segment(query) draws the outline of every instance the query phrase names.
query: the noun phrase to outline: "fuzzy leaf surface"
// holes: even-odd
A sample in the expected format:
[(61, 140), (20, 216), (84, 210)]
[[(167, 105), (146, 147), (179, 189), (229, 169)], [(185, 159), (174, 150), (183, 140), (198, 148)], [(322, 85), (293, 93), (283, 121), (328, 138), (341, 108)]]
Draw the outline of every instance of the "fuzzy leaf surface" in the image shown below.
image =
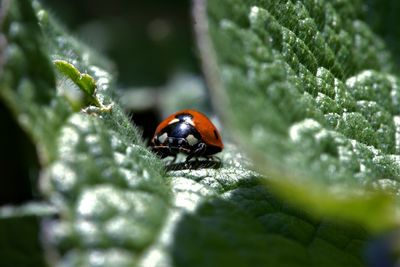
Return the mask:
[(321, 217), (315, 217), (310, 213), (292, 205), (280, 198), (265, 185), (264, 178), (249, 169), (240, 153), (230, 145), (222, 157), (222, 166), (202, 168), (190, 170), (185, 169), (170, 171), (173, 196), (173, 206), (159, 238), (143, 258), (140, 267), (161, 266), (236, 266), (240, 267), (251, 266), (363, 266), (363, 249), (369, 235), (367, 231), (358, 225), (334, 221)]
[(400, 97), (400, 80), (394, 73), (395, 65), (383, 41), (363, 19), (363, 1), (268, 1), (254, 0), (248, 1), (230, 0), (219, 2), (198, 0), (196, 4), (197, 29), (206, 72), (211, 83), (217, 91), (216, 95), (224, 104), (221, 112), (239, 141), (256, 162), (257, 168), (272, 178), (283, 195), (313, 208), (320, 213), (350, 218), (375, 229), (382, 229), (399, 224), (396, 209), (400, 183), (399, 131)]
[[(13, 112), (17, 121), (32, 138), (38, 151), (42, 170), (40, 182), (42, 192), (48, 201), (57, 211), (59, 220), (43, 220), (44, 233), (46, 242), (57, 249), (57, 257), (48, 259), (51, 264), (63, 266), (96, 265), (96, 255), (101, 254), (104, 260), (104, 266), (132, 266), (137, 262), (138, 254), (142, 251), (155, 239), (162, 224), (169, 200), (169, 188), (162, 178), (162, 164), (143, 145), (138, 132), (131, 124), (121, 109), (112, 99), (111, 90), (114, 86), (110, 66), (68, 35), (37, 2), (25, 1), (5, 1), (2, 20), (2, 40), (5, 40), (2, 52), (2, 75), (0, 79), (0, 96)], [(113, 106), (110, 110), (105, 111), (96, 107), (91, 107), (76, 113), (61, 93), (63, 86), (68, 86), (63, 78), (56, 77), (51, 60), (64, 60), (96, 79), (97, 97), (103, 104)], [(18, 216), (0, 219), (5, 222), (12, 219), (19, 220)], [(10, 245), (10, 250), (20, 251), (22, 248)], [(32, 231), (31, 235), (38, 236), (39, 232)], [(45, 217), (38, 213), (37, 217)], [(4, 266), (10, 266), (7, 261)]]

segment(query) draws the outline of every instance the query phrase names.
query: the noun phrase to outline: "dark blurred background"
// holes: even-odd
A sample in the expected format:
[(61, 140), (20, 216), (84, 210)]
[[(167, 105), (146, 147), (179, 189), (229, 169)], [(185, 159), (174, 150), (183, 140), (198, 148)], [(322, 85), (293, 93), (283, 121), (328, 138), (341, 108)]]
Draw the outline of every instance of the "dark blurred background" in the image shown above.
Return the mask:
[[(202, 87), (203, 82), (200, 77), (200, 71), (194, 38), (191, 14), (191, 1), (179, 0), (166, 1), (160, 0), (135, 1), (125, 0), (108, 1), (104, 0), (74, 0), (66, 1), (42, 0), (43, 5), (68, 28), (74, 36), (110, 59), (115, 65), (117, 72), (117, 85), (121, 101), (134, 124), (140, 127), (146, 140), (150, 139), (159, 121), (177, 108), (199, 108), (205, 112), (210, 108), (208, 104), (198, 107), (198, 103), (207, 103), (207, 96)], [(176, 106), (177, 102), (182, 104)]]
[(119, 74), (118, 80), (121, 87), (139, 86), (157, 86), (165, 84), (173, 73), (180, 71), (198, 72), (191, 24), (190, 1), (180, 0), (165, 1), (161, 0), (134, 1), (128, 0), (115, 0), (111, 1), (103, 0), (42, 0), (43, 4), (70, 29), (73, 34), (90, 46), (109, 57), (116, 65)]

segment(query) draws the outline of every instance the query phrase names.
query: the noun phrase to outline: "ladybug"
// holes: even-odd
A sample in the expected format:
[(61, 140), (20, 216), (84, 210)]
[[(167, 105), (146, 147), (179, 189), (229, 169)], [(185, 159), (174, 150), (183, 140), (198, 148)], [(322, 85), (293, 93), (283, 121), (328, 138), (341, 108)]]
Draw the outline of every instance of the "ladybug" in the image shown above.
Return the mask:
[(203, 157), (208, 158), (212, 155), (221, 151), (224, 147), (219, 133), (211, 121), (203, 114), (195, 110), (190, 109), (186, 109), (176, 112), (168, 117), (159, 124), (151, 141), (152, 150), (157, 153), (160, 157), (164, 158), (169, 156), (173, 156), (175, 161), (176, 157), (179, 152), (187, 154), (186, 162), (193, 158)]

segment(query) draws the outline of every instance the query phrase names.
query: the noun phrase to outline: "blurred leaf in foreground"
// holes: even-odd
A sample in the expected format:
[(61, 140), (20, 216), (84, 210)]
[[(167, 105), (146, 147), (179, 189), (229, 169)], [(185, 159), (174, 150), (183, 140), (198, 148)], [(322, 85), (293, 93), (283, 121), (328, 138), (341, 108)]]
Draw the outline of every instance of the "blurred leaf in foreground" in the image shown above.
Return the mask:
[(268, 175), (284, 196), (313, 208), (321, 214), (327, 214), (352, 219), (376, 230), (398, 225), (398, 199), (400, 172), (398, 129), (400, 110), (400, 80), (393, 74), (394, 65), (384, 43), (362, 19), (362, 1), (345, 2), (341, 1), (238, 1), (217, 2), (197, 0), (195, 10), (199, 43), (208, 77), (222, 103), (221, 112), (229, 123), (230, 129), (254, 160), (258, 169)]

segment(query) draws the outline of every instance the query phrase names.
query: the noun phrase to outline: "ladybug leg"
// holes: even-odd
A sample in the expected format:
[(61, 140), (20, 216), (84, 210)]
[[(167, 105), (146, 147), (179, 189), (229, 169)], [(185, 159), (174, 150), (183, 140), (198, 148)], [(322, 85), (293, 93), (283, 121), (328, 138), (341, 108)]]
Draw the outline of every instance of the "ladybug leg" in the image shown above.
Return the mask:
[(186, 158), (185, 162), (187, 162), (192, 158), (194, 157), (194, 154), (189, 154)]
[(208, 157), (208, 159), (213, 161), (220, 162), (221, 162), (221, 159), (218, 157), (214, 155), (212, 155)]
[(202, 142), (198, 144), (198, 148), (193, 152), (193, 156), (197, 157), (196, 158), (196, 161), (198, 161), (198, 157), (202, 156), (206, 150), (207, 147), (205, 143)]
[(173, 158), (170, 163), (171, 164), (175, 163), (177, 158), (177, 154), (176, 153), (173, 157)]
[(187, 163), (188, 162), (193, 158), (194, 158), (196, 163), (200, 161), (199, 160), (198, 156), (195, 155), (195, 154), (191, 154), (187, 156), (185, 162)]
[(196, 161), (198, 161), (198, 157), (202, 156), (202, 155), (206, 150), (207, 147), (205, 143), (202, 142), (198, 144), (198, 146), (195, 151), (194, 151), (187, 156), (186, 161), (187, 162), (194, 157), (195, 157)]

